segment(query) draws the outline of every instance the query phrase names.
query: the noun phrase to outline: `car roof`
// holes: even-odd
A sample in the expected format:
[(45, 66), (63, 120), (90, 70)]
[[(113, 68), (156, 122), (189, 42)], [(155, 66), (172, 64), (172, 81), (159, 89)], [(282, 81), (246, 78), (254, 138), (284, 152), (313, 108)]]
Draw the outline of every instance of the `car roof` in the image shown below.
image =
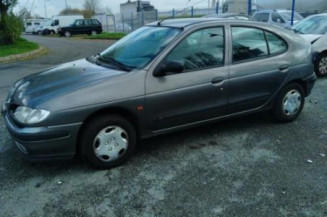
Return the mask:
[(218, 18), (226, 18), (234, 16), (241, 16), (248, 17), (248, 16), (244, 14), (234, 13), (222, 13), (218, 14), (210, 14), (203, 17), (204, 18), (209, 18), (213, 17)]
[[(189, 26), (197, 25), (197, 24), (214, 22), (223, 24), (228, 23), (248, 23), (251, 21), (243, 20), (226, 19), (208, 18), (184, 18), (180, 19), (167, 19), (162, 21), (154, 22), (147, 24), (147, 26), (161, 26), (168, 27), (183, 28)], [(257, 22), (259, 23), (257, 24), (263, 24), (261, 23)]]

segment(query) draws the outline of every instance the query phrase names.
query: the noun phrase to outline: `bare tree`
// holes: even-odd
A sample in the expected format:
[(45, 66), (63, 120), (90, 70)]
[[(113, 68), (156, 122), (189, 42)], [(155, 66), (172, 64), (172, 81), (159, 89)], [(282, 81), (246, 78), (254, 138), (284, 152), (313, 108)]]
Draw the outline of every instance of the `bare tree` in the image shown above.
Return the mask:
[(96, 12), (98, 12), (100, 8), (100, 4), (99, 0), (85, 0), (84, 4), (84, 8), (86, 12), (87, 11), (92, 15), (96, 14)]
[(62, 10), (62, 12), (61, 10), (59, 14), (62, 15), (75, 15), (79, 14), (82, 15), (84, 14), (84, 10), (81, 10), (77, 8), (73, 8), (68, 7), (68, 8)]

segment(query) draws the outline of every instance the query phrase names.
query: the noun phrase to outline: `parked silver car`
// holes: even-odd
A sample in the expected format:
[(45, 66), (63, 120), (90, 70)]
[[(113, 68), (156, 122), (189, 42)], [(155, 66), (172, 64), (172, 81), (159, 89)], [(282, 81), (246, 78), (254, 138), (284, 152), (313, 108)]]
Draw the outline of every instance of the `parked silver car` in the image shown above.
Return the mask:
[(2, 109), (3, 114), (7, 127), (20, 151), (28, 158), (34, 160), (70, 158), (79, 153), (94, 166), (100, 168), (110, 168), (121, 164), (129, 158), (135, 149), (138, 140), (228, 118), (269, 110), (279, 122), (290, 122), (297, 118), (303, 108), (305, 99), (310, 93), (316, 79), (313, 69), (311, 51), (311, 45), (292, 31), (261, 23), (235, 20), (206, 19), (184, 19), (168, 20), (152, 23), (131, 33), (98, 55), (61, 65), (27, 77), (14, 84)]
[(291, 28), (302, 37), (312, 44), (314, 56), (315, 71), (318, 76), (327, 76), (327, 13), (321, 14), (311, 16), (298, 23)]
[[(291, 17), (292, 11), (288, 10), (262, 10), (255, 12), (253, 16), (255, 20), (262, 22), (265, 22), (277, 25), (284, 27), (291, 27)], [(303, 18), (299, 13), (295, 12), (294, 15), (294, 21), (292, 22), (296, 23), (302, 20)]]

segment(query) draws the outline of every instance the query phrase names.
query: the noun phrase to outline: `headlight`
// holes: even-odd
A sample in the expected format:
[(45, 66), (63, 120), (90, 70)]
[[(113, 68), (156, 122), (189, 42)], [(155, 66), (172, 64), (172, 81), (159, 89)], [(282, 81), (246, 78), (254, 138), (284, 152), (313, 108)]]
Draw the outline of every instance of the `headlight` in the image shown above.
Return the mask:
[(20, 122), (24, 124), (33, 124), (41, 122), (47, 118), (50, 114), (50, 112), (45, 110), (36, 109), (32, 109), (27, 107), (21, 106), (20, 106), (15, 110), (14, 115), (15, 119)]

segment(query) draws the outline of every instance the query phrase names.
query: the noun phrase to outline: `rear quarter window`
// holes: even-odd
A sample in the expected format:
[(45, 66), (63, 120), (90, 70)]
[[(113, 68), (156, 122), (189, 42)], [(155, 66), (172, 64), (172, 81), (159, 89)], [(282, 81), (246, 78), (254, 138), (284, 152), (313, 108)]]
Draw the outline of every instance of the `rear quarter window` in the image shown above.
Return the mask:
[(272, 33), (268, 32), (266, 32), (266, 37), (268, 42), (269, 50), (271, 55), (277, 55), (283, 53), (287, 51), (288, 47), (287, 43), (281, 38), (278, 36)]
[(92, 21), (93, 26), (94, 25), (101, 25), (99, 21), (94, 19)]

